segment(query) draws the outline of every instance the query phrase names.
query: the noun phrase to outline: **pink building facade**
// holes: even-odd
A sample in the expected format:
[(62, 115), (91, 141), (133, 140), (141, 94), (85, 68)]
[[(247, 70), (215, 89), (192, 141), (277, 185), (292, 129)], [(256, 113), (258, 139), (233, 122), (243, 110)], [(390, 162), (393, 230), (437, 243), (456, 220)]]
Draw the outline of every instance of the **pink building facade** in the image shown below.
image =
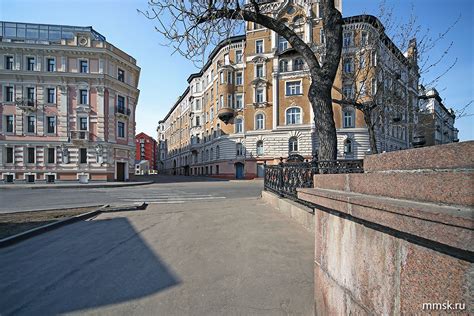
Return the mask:
[(135, 151), (135, 112), (139, 96), (138, 83), (140, 71), (135, 59), (107, 42), (105, 38), (90, 27), (78, 27), (0, 22), (0, 180), (7, 183), (81, 181), (126, 181), (133, 170)]

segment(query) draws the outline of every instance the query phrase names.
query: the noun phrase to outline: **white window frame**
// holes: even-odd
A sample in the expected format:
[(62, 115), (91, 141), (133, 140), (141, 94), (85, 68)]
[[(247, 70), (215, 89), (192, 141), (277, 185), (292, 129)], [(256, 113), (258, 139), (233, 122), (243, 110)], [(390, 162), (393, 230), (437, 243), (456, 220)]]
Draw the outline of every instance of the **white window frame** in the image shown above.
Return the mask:
[[(299, 80), (293, 80), (285, 81), (285, 96), (298, 96), (303, 94), (302, 80), (301, 79)], [(294, 83), (298, 83), (299, 91), (300, 89), (299, 93), (296, 93), (288, 94), (288, 85), (291, 84), (296, 84)], [(295, 92), (297, 89), (298, 88), (295, 88)]]
[[(89, 88), (78, 88), (78, 93), (79, 99), (77, 103), (79, 105), (89, 105), (90, 101), (90, 92)], [(81, 90), (85, 90), (86, 92), (86, 98), (87, 103), (82, 103), (82, 99)]]
[[(10, 146), (8, 145), (3, 148), (5, 148), (4, 155), (4, 163), (8, 165), (12, 165), (15, 164), (15, 146)], [(8, 148), (11, 148), (12, 150), (12, 162), (7, 162), (7, 158), (8, 156), (7, 151), (8, 153)]]
[[(254, 90), (254, 102), (257, 103), (264, 103), (266, 100), (266, 96), (265, 90), (267, 90), (263, 87), (256, 87)], [(260, 101), (258, 96), (260, 95), (259, 91), (262, 91), (261, 96), (262, 96)]]
[[(15, 114), (5, 114), (3, 115), (4, 119), (4, 129), (3, 129), (5, 134), (10, 135), (11, 135), (15, 134), (16, 128), (16, 119)], [(7, 132), (8, 121), (7, 118), (8, 116), (12, 116), (13, 118), (13, 127), (11, 132)]]
[[(255, 130), (264, 130), (265, 128), (265, 114), (261, 112), (257, 112), (255, 115)], [(261, 126), (259, 126), (259, 116), (261, 116)]]
[[(241, 117), (237, 117), (235, 123), (235, 132), (236, 134), (240, 134), (244, 132), (244, 119)], [(240, 124), (238, 124), (237, 120), (238, 122), (240, 119)], [(239, 127), (240, 125), (240, 129)]]
[[(293, 136), (288, 139), (288, 152), (291, 153), (295, 153), (299, 152), (299, 139), (295, 136)], [(295, 151), (295, 146), (290, 144), (296, 144), (296, 149)], [(294, 140), (294, 142), (291, 141)]]
[[(46, 102), (44, 103), (51, 104), (56, 104), (56, 88), (54, 87), (52, 87), (48, 86), (50, 87), (45, 87), (46, 93)], [(53, 99), (52, 101), (54, 102), (48, 102), (50, 101), (49, 98), (49, 89), (52, 89), (53, 91)]]
[[(258, 39), (256, 40), (255, 41), (255, 54), (263, 54), (265, 52), (264, 41), (263, 39)], [(259, 53), (258, 48), (259, 47), (258, 43), (259, 43), (263, 44), (261, 46), (261, 50)]]
[[(36, 134), (37, 132), (37, 116), (35, 115), (26, 115), (25, 118), (25, 134), (30, 134), (28, 135)], [(29, 123), (29, 117), (33, 117), (34, 119), (34, 131), (32, 132), (28, 131)]]
[[(303, 111), (301, 107), (297, 106), (293, 106), (288, 108), (285, 110), (285, 125), (298, 125), (302, 124), (303, 120)], [(293, 123), (289, 123), (288, 120), (288, 112), (293, 109), (298, 109), (299, 111), (299, 115), (296, 115), (296, 117), (299, 117), (299, 122)]]
[[(265, 78), (265, 69), (264, 64), (255, 64), (254, 70), (254, 74), (255, 78)], [(258, 71), (258, 70), (261, 66), (262, 73), (260, 77)]]
[[(118, 121), (117, 122), (117, 138), (124, 139), (126, 139), (127, 134), (126, 129), (126, 122), (120, 120)], [(123, 125), (123, 131), (124, 135), (122, 136), (120, 136), (119, 131), (119, 124), (122, 123)]]
[[(51, 115), (46, 115), (45, 118), (45, 126), (44, 131), (45, 129), (45, 134), (49, 135), (53, 135), (57, 134), (57, 116)], [(49, 125), (48, 118), (50, 118), (50, 117), (54, 118), (54, 131), (52, 133), (48, 132)]]
[[(90, 73), (90, 64), (89, 59), (85, 58), (79, 58), (78, 61), (78, 65), (77, 70), (78, 68), (78, 73)], [(87, 65), (87, 71), (85, 72), (80, 71), (82, 70), (81, 67), (81, 62), (84, 61), (85, 61)]]
[[(45, 68), (45, 72), (55, 72), (57, 71), (57, 58), (54, 56), (45, 56), (45, 64), (44, 62)], [(49, 65), (48, 61), (49, 59), (53, 59), (54, 61), (54, 66), (52, 71), (49, 70)]]
[[(343, 128), (352, 128), (355, 126), (355, 122), (354, 111), (351, 109), (345, 109), (342, 114), (343, 118)], [(346, 124), (349, 123), (351, 124)], [(348, 114), (350, 115), (347, 115)]]
[[(28, 71), (36, 71), (37, 63), (37, 58), (36, 56), (26, 55), (25, 58), (25, 70)], [(28, 69), (29, 64), (28, 61), (29, 58), (33, 58), (34, 62), (33, 63), (33, 69), (31, 70)]]
[[(3, 92), (3, 99), (5, 103), (14, 103), (15, 101), (15, 87), (14, 85), (10, 85), (6, 84), (8, 85), (4, 85)], [(10, 88), (12, 89), (12, 98), (11, 100), (7, 100), (7, 89)]]
[[(89, 117), (85, 115), (79, 115), (77, 118), (77, 131), (89, 131)], [(84, 118), (86, 119), (86, 125), (87, 129), (86, 130), (82, 130), (80, 129), (81, 125), (81, 119)]]
[[(238, 86), (242, 86), (243, 84), (243, 80), (244, 80), (243, 76), (243, 72), (241, 71), (239, 71), (235, 73), (236, 77), (235, 80), (235, 84)], [(240, 75), (240, 80), (238, 80), (239, 78), (239, 73)]]
[(237, 64), (242, 63), (243, 59), (243, 51), (240, 49), (239, 49), (235, 51), (236, 62)]
[[(238, 109), (243, 109), (243, 102), (244, 102), (243, 98), (243, 94), (235, 94), (234, 103), (235, 101), (235, 108)], [(240, 105), (238, 104), (239, 102), (238, 102), (240, 99)]]
[[(264, 154), (264, 144), (263, 140), (258, 140), (256, 143), (256, 155), (259, 156), (263, 156)], [(261, 144), (261, 152), (259, 152), (259, 144)]]
[[(15, 56), (11, 54), (5, 54), (3, 58), (4, 66), (4, 70), (14, 70), (16, 69), (15, 60)], [(9, 69), (7, 69), (7, 64), (6, 62), (7, 58), (11, 58), (10, 57), (12, 58), (12, 62), (11, 66), (13, 66)]]

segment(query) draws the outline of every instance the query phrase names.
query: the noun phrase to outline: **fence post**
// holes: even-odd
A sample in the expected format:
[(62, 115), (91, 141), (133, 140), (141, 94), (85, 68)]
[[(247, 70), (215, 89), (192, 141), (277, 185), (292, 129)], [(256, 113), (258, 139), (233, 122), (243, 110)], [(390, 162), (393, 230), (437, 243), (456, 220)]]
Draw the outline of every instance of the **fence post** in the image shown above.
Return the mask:
[(279, 180), (278, 191), (279, 195), (283, 197), (283, 188), (282, 190), (283, 184), (283, 159), (284, 158), (280, 157), (279, 170)]
[(268, 190), (267, 189), (267, 185), (266, 187), (267, 181), (267, 168), (266, 159), (264, 162), (264, 191)]

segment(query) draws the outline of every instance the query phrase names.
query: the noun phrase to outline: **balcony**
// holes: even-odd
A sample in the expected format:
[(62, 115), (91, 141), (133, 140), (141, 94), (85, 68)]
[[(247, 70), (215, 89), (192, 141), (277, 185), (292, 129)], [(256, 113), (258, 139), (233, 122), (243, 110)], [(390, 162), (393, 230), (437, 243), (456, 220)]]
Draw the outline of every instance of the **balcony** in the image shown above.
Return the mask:
[(26, 112), (35, 112), (37, 108), (36, 106), (36, 102), (33, 100), (21, 98), (17, 98), (15, 101), (15, 105), (20, 109), (24, 110)]
[(70, 131), (70, 140), (75, 144), (82, 145), (80, 144), (85, 144), (91, 141), (91, 134), (89, 131), (83, 130), (79, 130), (77, 131)]
[(233, 108), (225, 107), (218, 110), (218, 118), (222, 121), (227, 125), (230, 120), (235, 117), (235, 112)]
[(131, 114), (131, 110), (127, 108), (123, 107), (118, 107), (115, 114), (118, 117), (123, 119), (127, 119), (129, 118)]

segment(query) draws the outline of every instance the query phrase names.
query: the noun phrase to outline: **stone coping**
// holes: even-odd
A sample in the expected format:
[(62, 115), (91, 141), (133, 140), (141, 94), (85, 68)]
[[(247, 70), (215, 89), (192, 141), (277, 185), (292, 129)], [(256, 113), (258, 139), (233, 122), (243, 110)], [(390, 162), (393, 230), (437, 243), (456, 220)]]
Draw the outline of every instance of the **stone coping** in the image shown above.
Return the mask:
[(472, 240), (474, 225), (474, 208), (446, 206), (430, 203), (426, 203), (348, 192), (315, 188), (317, 189), (298, 189), (298, 197), (323, 208), (349, 215), (367, 222), (390, 228), (394, 230), (453, 247), (463, 251), (474, 252), (474, 247)]
[(463, 168), (470, 169), (474, 168), (474, 141), (467, 141), (465, 142), (455, 143), (396, 151), (373, 155), (369, 155), (364, 158), (364, 170), (366, 173), (386, 171), (385, 172), (405, 170), (447, 169), (458, 169)]

